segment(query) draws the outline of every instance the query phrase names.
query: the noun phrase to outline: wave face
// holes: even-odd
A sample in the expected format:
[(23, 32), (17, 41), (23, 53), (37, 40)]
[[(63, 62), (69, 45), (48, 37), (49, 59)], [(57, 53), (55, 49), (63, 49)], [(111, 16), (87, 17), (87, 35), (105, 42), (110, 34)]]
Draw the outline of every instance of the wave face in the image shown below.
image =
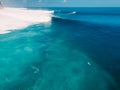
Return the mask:
[(54, 17), (65, 19), (72, 20), (80, 21), (84, 22), (88, 22), (98, 24), (114, 25), (119, 26), (120, 20), (120, 9), (118, 8), (50, 8), (55, 10)]
[[(119, 30), (120, 26), (102, 24), (87, 22), (80, 21), (68, 19), (54, 18), (54, 15), (51, 20), (51, 24), (47, 23), (43, 23), (37, 24), (32, 25), (23, 29), (15, 30), (5, 34), (0, 34), (0, 90), (120, 90), (120, 62), (120, 53), (119, 55), (120, 47), (120, 34)], [(69, 12), (69, 15), (78, 13), (74, 10)]]

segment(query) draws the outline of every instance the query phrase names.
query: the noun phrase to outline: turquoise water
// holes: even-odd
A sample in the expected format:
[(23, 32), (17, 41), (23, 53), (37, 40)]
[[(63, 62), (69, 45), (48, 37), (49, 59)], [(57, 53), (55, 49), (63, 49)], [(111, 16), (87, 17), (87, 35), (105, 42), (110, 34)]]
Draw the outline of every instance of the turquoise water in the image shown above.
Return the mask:
[[(119, 25), (114, 25), (103, 23), (97, 23), (82, 21), (75, 21), (64, 19), (57, 18), (53, 18), (51, 24), (47, 25), (48, 24), (35, 24), (23, 29), (13, 31), (7, 34), (1, 34), (0, 37), (0, 90), (120, 90), (120, 80), (119, 75), (120, 65), (119, 67), (120, 57), (119, 53), (120, 49), (120, 39)], [(90, 20), (89, 21), (93, 18), (86, 20)]]

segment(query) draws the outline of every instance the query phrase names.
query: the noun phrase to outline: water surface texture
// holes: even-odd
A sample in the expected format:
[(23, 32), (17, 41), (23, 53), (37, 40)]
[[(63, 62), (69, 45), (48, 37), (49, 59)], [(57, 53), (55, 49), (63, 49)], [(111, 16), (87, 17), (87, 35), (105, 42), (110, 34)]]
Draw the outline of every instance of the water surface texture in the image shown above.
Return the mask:
[(52, 19), (51, 23), (47, 24), (35, 24), (23, 29), (18, 30), (14, 30), (9, 33), (0, 35), (0, 90), (120, 90), (120, 52), (120, 25), (118, 24), (120, 21), (120, 17), (118, 12), (120, 8), (115, 9), (107, 8), (101, 8), (100, 14), (93, 10), (92, 13), (90, 10), (84, 9), (87, 12), (80, 11), (80, 9), (70, 9), (72, 8), (66, 9), (55, 9), (54, 7), (55, 12)]

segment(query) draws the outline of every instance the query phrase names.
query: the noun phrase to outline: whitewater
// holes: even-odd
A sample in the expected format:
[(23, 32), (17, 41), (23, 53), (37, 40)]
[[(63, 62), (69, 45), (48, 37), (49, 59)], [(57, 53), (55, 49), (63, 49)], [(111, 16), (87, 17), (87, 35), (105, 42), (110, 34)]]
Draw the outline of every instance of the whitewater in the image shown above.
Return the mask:
[(40, 10), (31, 10), (24, 8), (10, 8), (6, 7), (2, 9), (0, 9), (0, 34), (7, 33), (11, 31), (9, 30), (21, 29), (19, 28), (24, 28), (30, 25), (40, 23), (50, 23), (51, 19), (51, 15), (53, 12), (54, 11)]

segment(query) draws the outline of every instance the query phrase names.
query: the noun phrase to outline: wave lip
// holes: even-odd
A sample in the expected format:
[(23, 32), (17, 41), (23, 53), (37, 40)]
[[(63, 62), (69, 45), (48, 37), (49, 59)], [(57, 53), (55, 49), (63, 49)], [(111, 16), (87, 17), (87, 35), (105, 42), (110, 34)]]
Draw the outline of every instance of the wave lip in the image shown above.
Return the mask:
[(49, 23), (51, 20), (51, 16), (53, 12), (54, 11), (40, 10), (29, 10), (25, 8), (10, 8), (6, 7), (2, 9), (0, 9), (0, 34), (11, 32), (8, 30), (12, 30), (26, 27), (32, 24), (43, 23)]

